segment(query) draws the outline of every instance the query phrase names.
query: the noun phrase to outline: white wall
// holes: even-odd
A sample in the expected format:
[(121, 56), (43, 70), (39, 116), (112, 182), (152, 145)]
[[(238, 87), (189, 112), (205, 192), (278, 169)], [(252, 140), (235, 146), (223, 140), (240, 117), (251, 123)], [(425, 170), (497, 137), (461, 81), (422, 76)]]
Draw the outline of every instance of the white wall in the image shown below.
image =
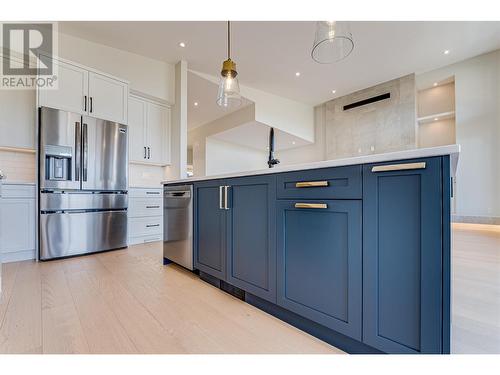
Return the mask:
[[(242, 96), (254, 103), (254, 116), (253, 120), (281, 130), (310, 142), (314, 142), (314, 107), (310, 105), (279, 96), (243, 85), (240, 85), (240, 92)], [(191, 70), (191, 72), (207, 80), (218, 84), (219, 78), (211, 75)]]
[(175, 78), (174, 65), (104, 45), (95, 43), (76, 37), (59, 33), (59, 48), (58, 53), (60, 57), (85, 65), (104, 72), (130, 81), (130, 88), (147, 94), (174, 104), (175, 100)]
[(189, 131), (188, 136), (188, 143), (193, 149), (193, 170), (194, 176), (203, 176), (207, 175), (206, 166), (207, 164), (206, 159), (210, 156), (206, 148), (207, 140), (210, 136), (246, 123), (255, 119), (254, 105), (250, 105), (230, 113), (209, 123), (196, 128)]
[(315, 128), (315, 135), (314, 137), (315, 141), (313, 144), (286, 150), (275, 152), (275, 157), (280, 160), (280, 165), (285, 165), (312, 162), (325, 160), (325, 116), (326, 112), (324, 104), (314, 108)]
[(206, 139), (206, 175), (214, 175), (235, 172), (257, 170), (266, 168), (267, 157), (267, 153), (255, 149), (234, 144), (210, 137)]
[(166, 168), (166, 175), (167, 179), (174, 179), (185, 178), (187, 175), (187, 62), (181, 61), (175, 65), (175, 78), (176, 82), (175, 93), (175, 99), (176, 103), (173, 108), (172, 113), (171, 136), (171, 165)]
[(461, 145), (461, 153), (459, 159), (456, 180), (456, 215), (464, 216), (500, 217), (500, 67), (500, 49), (493, 52), (472, 58), (446, 67), (422, 74), (417, 77), (417, 86), (422, 87), (430, 87), (435, 82), (454, 76), (455, 80), (456, 142)]

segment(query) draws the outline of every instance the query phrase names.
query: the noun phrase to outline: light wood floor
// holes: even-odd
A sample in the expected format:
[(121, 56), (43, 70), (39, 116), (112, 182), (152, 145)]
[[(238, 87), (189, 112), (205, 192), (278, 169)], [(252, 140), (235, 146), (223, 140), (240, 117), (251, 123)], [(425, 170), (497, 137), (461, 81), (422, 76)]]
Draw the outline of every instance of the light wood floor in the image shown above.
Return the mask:
[(452, 273), (452, 353), (495, 353), (500, 354), (500, 226), (471, 224), (453, 224)]
[[(26, 262), (3, 264), (3, 291), (0, 301), (0, 353), (341, 353), (341, 351), (203, 282), (190, 273), (175, 265), (161, 266), (161, 248), (155, 243), (107, 253), (44, 263)], [(453, 226), (453, 258), (452, 353), (500, 353), (500, 227), (462, 224)]]
[(160, 246), (153, 244), (132, 247), (128, 249), (57, 261), (37, 263), (31, 261), (3, 264), (3, 292), (0, 301), (0, 353), (342, 353), (341, 351), (203, 282), (198, 277), (175, 265), (163, 266)]

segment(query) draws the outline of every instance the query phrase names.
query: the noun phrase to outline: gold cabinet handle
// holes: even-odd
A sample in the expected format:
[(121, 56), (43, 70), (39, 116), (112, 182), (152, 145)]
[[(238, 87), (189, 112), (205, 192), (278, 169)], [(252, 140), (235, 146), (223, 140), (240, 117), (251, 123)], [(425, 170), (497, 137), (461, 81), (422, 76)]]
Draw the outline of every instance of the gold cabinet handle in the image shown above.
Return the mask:
[(305, 208), (320, 209), (324, 209), (328, 208), (327, 204), (321, 203), (295, 203), (295, 208)]
[(381, 165), (372, 167), (372, 172), (378, 172), (395, 171), (412, 170), (421, 169), (425, 169), (426, 167), (426, 163), (424, 162), (417, 162), (415, 163), (405, 163), (399, 164), (385, 165)]
[(296, 188), (315, 187), (325, 187), (329, 186), (328, 181), (307, 181), (305, 182), (296, 182), (295, 186)]

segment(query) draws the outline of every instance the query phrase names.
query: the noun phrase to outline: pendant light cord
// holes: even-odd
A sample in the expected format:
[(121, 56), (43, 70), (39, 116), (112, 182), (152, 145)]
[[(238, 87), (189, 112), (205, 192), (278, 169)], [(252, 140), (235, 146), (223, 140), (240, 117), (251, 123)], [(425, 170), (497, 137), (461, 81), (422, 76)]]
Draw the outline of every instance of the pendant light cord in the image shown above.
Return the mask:
[(227, 21), (227, 30), (228, 46), (228, 59), (230, 59), (230, 21)]

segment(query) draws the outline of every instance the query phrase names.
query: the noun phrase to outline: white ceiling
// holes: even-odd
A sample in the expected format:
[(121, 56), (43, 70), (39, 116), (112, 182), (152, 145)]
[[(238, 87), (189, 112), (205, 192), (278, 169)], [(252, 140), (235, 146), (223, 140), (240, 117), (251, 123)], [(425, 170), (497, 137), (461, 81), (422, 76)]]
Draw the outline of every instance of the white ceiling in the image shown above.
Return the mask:
[[(188, 85), (187, 89), (188, 93), (188, 114), (187, 118), (188, 124), (188, 129), (192, 129), (208, 123), (216, 119), (224, 116), (234, 111), (241, 109), (246, 106), (253, 103), (249, 100), (243, 97), (242, 104), (238, 107), (231, 109), (224, 110), (216, 104), (217, 89), (218, 89), (217, 85), (191, 72), (188, 72)], [(199, 104), (196, 107), (194, 104), (195, 102)]]
[[(210, 136), (227, 142), (233, 143), (252, 148), (265, 152), (267, 152), (269, 143), (269, 134), (270, 126), (254, 121)], [(277, 151), (303, 146), (310, 144), (310, 142), (278, 129), (275, 129), (275, 145), (274, 149)]]
[[(419, 73), (430, 70), (483, 53), (500, 48), (500, 22), (350, 22), (355, 44), (354, 51), (348, 58), (336, 64), (322, 65), (316, 63), (311, 59), (310, 54), (315, 28), (315, 22), (242, 22), (232, 22), (232, 58), (236, 61), (241, 84), (307, 103), (315, 104), (413, 72)], [(217, 75), (226, 56), (226, 23), (221, 21), (205, 22), (59, 22), (60, 31), (110, 46), (168, 62), (175, 62), (185, 58), (190, 69), (213, 75)], [(178, 46), (180, 40), (188, 44), (184, 49)], [(445, 49), (451, 50), (447, 56), (442, 53)], [(300, 77), (294, 76), (297, 71), (301, 73)], [(337, 94), (332, 94), (334, 88)]]

